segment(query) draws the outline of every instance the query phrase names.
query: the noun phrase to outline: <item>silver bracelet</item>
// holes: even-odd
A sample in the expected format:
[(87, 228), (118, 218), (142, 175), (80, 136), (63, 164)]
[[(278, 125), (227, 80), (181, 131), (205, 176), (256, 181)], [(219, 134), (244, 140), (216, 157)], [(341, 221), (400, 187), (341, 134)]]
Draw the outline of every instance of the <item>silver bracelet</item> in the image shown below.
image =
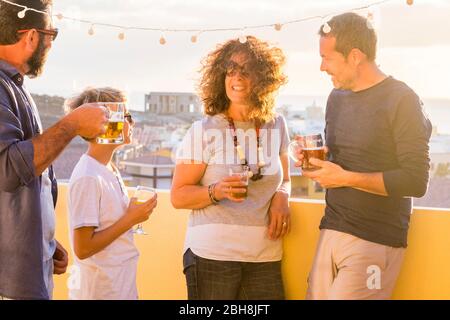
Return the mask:
[(215, 183), (208, 185), (208, 193), (210, 200), (211, 201), (213, 205), (217, 205), (219, 203), (219, 199), (218, 201), (214, 196), (214, 194), (213, 194), (216, 183)]

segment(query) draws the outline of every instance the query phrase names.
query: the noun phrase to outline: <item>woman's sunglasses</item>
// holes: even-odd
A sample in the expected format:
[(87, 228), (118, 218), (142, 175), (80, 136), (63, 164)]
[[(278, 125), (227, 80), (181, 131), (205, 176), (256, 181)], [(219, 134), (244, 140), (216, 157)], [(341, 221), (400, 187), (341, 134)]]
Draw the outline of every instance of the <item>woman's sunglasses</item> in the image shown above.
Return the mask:
[(248, 64), (240, 65), (237, 63), (233, 61), (228, 61), (224, 67), (225, 72), (227, 76), (231, 77), (236, 75), (239, 72), (242, 77), (246, 77), (246, 78), (250, 76), (251, 72), (249, 67)]

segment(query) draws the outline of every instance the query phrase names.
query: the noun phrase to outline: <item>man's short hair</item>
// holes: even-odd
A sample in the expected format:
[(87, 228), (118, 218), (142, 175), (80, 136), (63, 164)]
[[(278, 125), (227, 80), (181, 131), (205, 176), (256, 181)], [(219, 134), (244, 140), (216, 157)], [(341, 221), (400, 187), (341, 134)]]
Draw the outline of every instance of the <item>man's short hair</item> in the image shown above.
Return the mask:
[(346, 59), (352, 49), (358, 49), (366, 55), (369, 61), (374, 61), (376, 57), (377, 36), (375, 31), (369, 21), (365, 18), (358, 14), (349, 12), (339, 15), (333, 17), (328, 23), (331, 29), (328, 33), (324, 31), (325, 24), (320, 27), (319, 34), (322, 37), (332, 37), (336, 38), (335, 50), (343, 54)]
[[(19, 40), (18, 30), (27, 29), (45, 29), (48, 20), (51, 19), (48, 15), (28, 10), (24, 18), (19, 18), (18, 13), (24, 9), (5, 2), (0, 2), (0, 45), (9, 45), (17, 43)], [(11, 2), (41, 11), (45, 11), (51, 14), (50, 10), (49, 10), (52, 4), (52, 0), (9, 0)]]

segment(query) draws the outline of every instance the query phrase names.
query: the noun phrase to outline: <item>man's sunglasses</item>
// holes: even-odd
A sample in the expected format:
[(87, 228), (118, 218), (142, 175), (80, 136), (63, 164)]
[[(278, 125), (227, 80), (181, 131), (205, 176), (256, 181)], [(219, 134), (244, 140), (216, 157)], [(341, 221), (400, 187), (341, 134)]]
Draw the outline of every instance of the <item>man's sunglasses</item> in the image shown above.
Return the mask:
[(56, 38), (58, 34), (58, 30), (57, 28), (51, 29), (38, 29), (35, 28), (31, 29), (26, 29), (18, 30), (17, 33), (20, 34), (25, 33), (32, 30), (36, 30), (38, 32), (46, 35), (50, 35), (52, 37), (52, 41), (54, 41)]

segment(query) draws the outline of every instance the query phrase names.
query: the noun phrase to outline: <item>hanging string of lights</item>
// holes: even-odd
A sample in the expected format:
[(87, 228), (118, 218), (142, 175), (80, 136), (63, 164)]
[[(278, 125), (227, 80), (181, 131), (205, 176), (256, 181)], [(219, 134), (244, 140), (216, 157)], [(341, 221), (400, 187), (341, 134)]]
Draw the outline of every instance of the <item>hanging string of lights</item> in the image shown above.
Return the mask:
[[(161, 34), (159, 41), (160, 45), (165, 45), (167, 41), (164, 34), (171, 33), (177, 33), (181, 32), (194, 34), (190, 38), (191, 43), (197, 43), (200, 35), (209, 32), (217, 32), (234, 31), (239, 32), (239, 40), (244, 43), (246, 42), (245, 30), (272, 28), (279, 32), (287, 25), (296, 24), (312, 20), (321, 20), (323, 25), (323, 31), (326, 33), (331, 32), (331, 28), (327, 22), (329, 18), (339, 13), (336, 12), (323, 15), (310, 16), (288, 21), (268, 24), (244, 26), (242, 27), (215, 28), (166, 28), (129, 26), (98, 22), (66, 16), (62, 13), (50, 14), (59, 20), (65, 20), (89, 25), (87, 33), (91, 36), (95, 35), (95, 27), (102, 27), (119, 29), (118, 40), (125, 40), (126, 36), (126, 32), (134, 30), (158, 32)], [(38, 10), (6, 0), (0, 0), (0, 2), (15, 6), (23, 9), (17, 14), (20, 19), (24, 19), (28, 11), (38, 12), (43, 14), (50, 15), (48, 12)], [(355, 12), (369, 9), (376, 6), (379, 6), (385, 3), (395, 1), (393, 0), (381, 0), (359, 7), (354, 8), (345, 11), (351, 11)], [(406, 0), (406, 4), (410, 6), (414, 4), (414, 0)], [(369, 11), (368, 16), (369, 20), (373, 19), (373, 14)]]

